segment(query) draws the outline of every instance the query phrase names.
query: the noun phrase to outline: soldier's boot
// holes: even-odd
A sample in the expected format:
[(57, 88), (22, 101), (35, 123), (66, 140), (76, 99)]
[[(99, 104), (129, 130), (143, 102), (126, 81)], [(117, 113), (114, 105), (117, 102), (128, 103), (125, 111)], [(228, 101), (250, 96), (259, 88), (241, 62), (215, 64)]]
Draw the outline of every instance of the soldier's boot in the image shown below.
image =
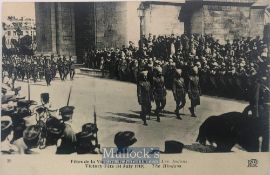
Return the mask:
[(160, 116), (158, 112), (157, 115), (157, 122), (160, 122)]
[(185, 102), (181, 103), (181, 105), (179, 107), (179, 111), (185, 106)]
[(182, 117), (181, 119), (179, 111), (180, 109), (179, 108), (175, 110), (176, 115), (177, 117), (175, 118), (182, 120)]
[(148, 125), (146, 121), (147, 120), (144, 120), (144, 124), (143, 125), (147, 126)]
[(144, 123), (142, 124), (146, 126), (147, 126), (146, 117), (146, 116), (143, 112), (143, 110), (140, 115), (140, 116)]
[(160, 112), (164, 113), (165, 110), (164, 109), (166, 105), (166, 99), (163, 99), (162, 104), (161, 102), (161, 107)]
[(197, 117), (194, 112), (194, 107), (190, 107), (189, 109), (191, 114), (191, 117)]

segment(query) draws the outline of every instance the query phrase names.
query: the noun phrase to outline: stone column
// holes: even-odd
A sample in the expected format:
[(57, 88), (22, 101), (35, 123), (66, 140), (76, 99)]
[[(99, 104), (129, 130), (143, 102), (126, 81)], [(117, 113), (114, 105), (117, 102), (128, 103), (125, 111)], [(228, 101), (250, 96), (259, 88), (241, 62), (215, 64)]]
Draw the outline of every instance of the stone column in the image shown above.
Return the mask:
[(97, 48), (112, 47), (121, 47), (121, 46), (126, 44), (127, 42), (127, 2), (96, 2), (95, 5), (95, 10), (96, 32), (96, 44)]
[(56, 53), (56, 42), (55, 33), (56, 28), (55, 21), (55, 6), (54, 8), (55, 3), (47, 2), (36, 2), (35, 4), (35, 8), (36, 14), (35, 12), (36, 18), (36, 33), (37, 49), (37, 53), (44, 54), (49, 54)]
[(75, 27), (74, 10), (73, 3), (67, 2), (60, 2), (56, 3), (56, 12), (57, 10), (56, 19), (56, 24), (57, 28), (56, 33), (57, 53), (61, 55), (71, 56), (75, 56), (76, 54), (75, 35)]

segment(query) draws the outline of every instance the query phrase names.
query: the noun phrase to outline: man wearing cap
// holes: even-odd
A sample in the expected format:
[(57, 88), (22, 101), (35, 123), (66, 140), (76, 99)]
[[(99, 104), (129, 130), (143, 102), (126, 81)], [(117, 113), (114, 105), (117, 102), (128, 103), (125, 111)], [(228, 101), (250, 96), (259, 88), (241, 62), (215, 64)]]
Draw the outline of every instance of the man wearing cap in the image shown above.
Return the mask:
[(199, 81), (198, 73), (198, 69), (195, 65), (192, 70), (192, 72), (190, 76), (189, 77), (188, 91), (188, 95), (191, 101), (191, 107), (189, 109), (192, 115), (190, 116), (195, 117), (196, 117), (195, 112), (195, 107), (198, 105), (200, 105), (200, 99), (201, 91)]
[(51, 117), (46, 120), (46, 136), (44, 144), (45, 148), (50, 150), (51, 152), (55, 154), (58, 146), (61, 144), (61, 137), (62, 137), (65, 126), (63, 122), (60, 120), (54, 117)]
[(31, 104), (31, 101), (27, 100), (18, 100), (17, 102), (17, 106), (15, 110), (11, 115), (13, 124), (13, 128), (14, 132), (13, 138), (12, 142), (13, 141), (22, 137), (23, 135), (23, 131), (24, 131), (26, 127), (26, 123), (29, 123), (29, 121), (36, 121), (34, 120), (28, 120), (28, 117), (31, 116), (31, 112), (29, 108)]
[(117, 147), (118, 148), (117, 153), (125, 153), (129, 146), (130, 146), (137, 142), (137, 140), (135, 136), (135, 133), (131, 131), (125, 131), (121, 132), (118, 132), (116, 135), (115, 133), (114, 142)]
[(176, 108), (175, 112), (178, 119), (181, 119), (179, 112), (185, 105), (186, 102), (185, 95), (186, 97), (185, 86), (184, 78), (180, 75), (182, 74), (182, 70), (180, 69), (176, 69), (176, 70), (173, 82), (172, 90), (175, 102), (176, 102)]
[(156, 106), (156, 110), (155, 112), (157, 116), (157, 121), (160, 122), (160, 117), (159, 115), (163, 108), (165, 107), (166, 103), (166, 90), (165, 85), (164, 78), (162, 74), (162, 68), (160, 67), (156, 67), (155, 70), (156, 73), (154, 77), (153, 78), (153, 95), (155, 100)]
[(60, 145), (57, 149), (57, 154), (70, 154), (75, 152), (76, 150), (75, 145), (76, 147), (76, 135), (71, 126), (71, 124), (73, 113), (74, 107), (72, 106), (65, 106), (59, 109), (59, 111), (61, 116), (64, 123), (64, 127), (63, 136), (61, 140), (61, 144)]
[(92, 154), (96, 154), (100, 152), (100, 146), (97, 142), (97, 133), (98, 129), (96, 125), (96, 124), (91, 123), (87, 123), (82, 126), (82, 131), (76, 134), (77, 143), (76, 146), (76, 150), (78, 154), (87, 154), (91, 153)]
[(152, 95), (151, 85), (149, 81), (147, 79), (147, 71), (142, 71), (140, 74), (140, 79), (137, 85), (137, 92), (138, 102), (141, 106), (141, 111), (140, 116), (142, 119), (144, 123), (144, 125), (147, 125), (146, 120), (146, 115), (150, 115), (151, 111), (151, 102), (153, 98)]
[(18, 151), (18, 154), (37, 154), (39, 151), (39, 149), (37, 153), (36, 151), (32, 151), (33, 148), (37, 148), (39, 145), (40, 140), (41, 136), (41, 131), (39, 127), (35, 125), (33, 125), (26, 128), (23, 133), (23, 137), (19, 139), (17, 139), (14, 143)]
[(10, 143), (10, 142), (12, 139), (13, 135), (12, 122), (11, 117), (7, 116), (2, 116), (1, 119), (1, 154), (12, 154), (16, 153), (17, 149), (15, 146)]

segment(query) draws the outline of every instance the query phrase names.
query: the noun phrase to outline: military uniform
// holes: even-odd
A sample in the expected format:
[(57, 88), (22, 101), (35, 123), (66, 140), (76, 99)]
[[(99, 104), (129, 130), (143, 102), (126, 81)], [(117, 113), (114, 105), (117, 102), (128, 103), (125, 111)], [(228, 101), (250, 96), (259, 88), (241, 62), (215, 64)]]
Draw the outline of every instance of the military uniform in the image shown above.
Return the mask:
[(155, 69), (157, 73), (157, 75), (153, 77), (153, 94), (156, 105), (156, 110), (155, 112), (157, 116), (157, 120), (158, 122), (160, 121), (160, 117), (159, 115), (160, 113), (164, 108), (166, 104), (166, 90), (165, 86), (164, 77), (162, 75), (162, 68), (160, 67)]
[(185, 105), (186, 102), (185, 95), (186, 97), (185, 86), (184, 78), (181, 77), (181, 69), (177, 69), (176, 72), (173, 82), (172, 90), (173, 94), (176, 104), (176, 108), (175, 113), (176, 111), (177, 118), (181, 119), (179, 112)]
[[(189, 77), (188, 94), (191, 101), (191, 107), (189, 109), (192, 115), (192, 117), (196, 117), (195, 113), (194, 112), (195, 107), (198, 105), (200, 105), (200, 99), (201, 91), (199, 82), (199, 78), (197, 74), (195, 73), (193, 73), (193, 74), (189, 76)], [(193, 70), (194, 68), (193, 72), (194, 72), (198, 71), (195, 69), (198, 69), (194, 67)]]
[(73, 62), (74, 61), (70, 61), (69, 67), (70, 71), (70, 79), (73, 80), (75, 73), (75, 66)]
[(63, 135), (61, 139), (61, 143), (59, 147), (58, 146), (56, 154), (70, 154), (76, 152), (76, 135), (71, 126), (70, 121), (71, 123), (74, 107), (72, 106), (66, 106), (59, 109), (60, 114), (62, 117), (63, 122), (64, 120), (64, 128)]
[(137, 87), (137, 91), (138, 101), (141, 106), (141, 111), (140, 116), (144, 122), (144, 125), (147, 125), (146, 120), (146, 115), (150, 115), (151, 111), (151, 102), (153, 98), (152, 95), (151, 85), (149, 81), (147, 81), (147, 71), (143, 71), (141, 74), (141, 80), (138, 82)]
[(48, 64), (50, 63), (48, 63), (45, 68), (45, 81), (46, 79), (47, 86), (49, 86), (52, 78), (51, 66)]

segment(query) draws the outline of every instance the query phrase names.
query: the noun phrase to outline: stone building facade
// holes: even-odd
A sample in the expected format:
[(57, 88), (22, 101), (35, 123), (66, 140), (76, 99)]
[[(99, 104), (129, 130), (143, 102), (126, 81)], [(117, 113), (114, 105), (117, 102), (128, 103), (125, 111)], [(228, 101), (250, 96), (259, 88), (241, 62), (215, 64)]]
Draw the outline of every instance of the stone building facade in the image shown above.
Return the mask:
[[(84, 52), (92, 48), (116, 47), (120, 47), (127, 44), (131, 40), (138, 44), (140, 27), (137, 12), (140, 2), (125, 2), (120, 2), (36, 2), (37, 44), (37, 51), (41, 53), (51, 53), (65, 55), (77, 56), (79, 63), (82, 59)], [(145, 9), (145, 15), (143, 19), (143, 34), (148, 35), (149, 32), (155, 35), (169, 35), (173, 33), (179, 35), (185, 33), (190, 34), (194, 33), (203, 34), (211, 34), (222, 42), (228, 39), (232, 39), (242, 37), (254, 37), (258, 36), (265, 37), (265, 27), (270, 18), (268, 4), (259, 0), (181, 0), (177, 1), (156, 2), (152, 1), (143, 2)]]
[(15, 47), (12, 42), (12, 40), (15, 40), (18, 41), (20, 37), (21, 38), (27, 35), (31, 36), (32, 41), (35, 41), (36, 39), (36, 25), (34, 19), (24, 17), (18, 18), (17, 18), (14, 16), (9, 16), (5, 19), (3, 19), (2, 24), (3, 30), (3, 34), (5, 37), (5, 44), (7, 48), (13, 48)]

